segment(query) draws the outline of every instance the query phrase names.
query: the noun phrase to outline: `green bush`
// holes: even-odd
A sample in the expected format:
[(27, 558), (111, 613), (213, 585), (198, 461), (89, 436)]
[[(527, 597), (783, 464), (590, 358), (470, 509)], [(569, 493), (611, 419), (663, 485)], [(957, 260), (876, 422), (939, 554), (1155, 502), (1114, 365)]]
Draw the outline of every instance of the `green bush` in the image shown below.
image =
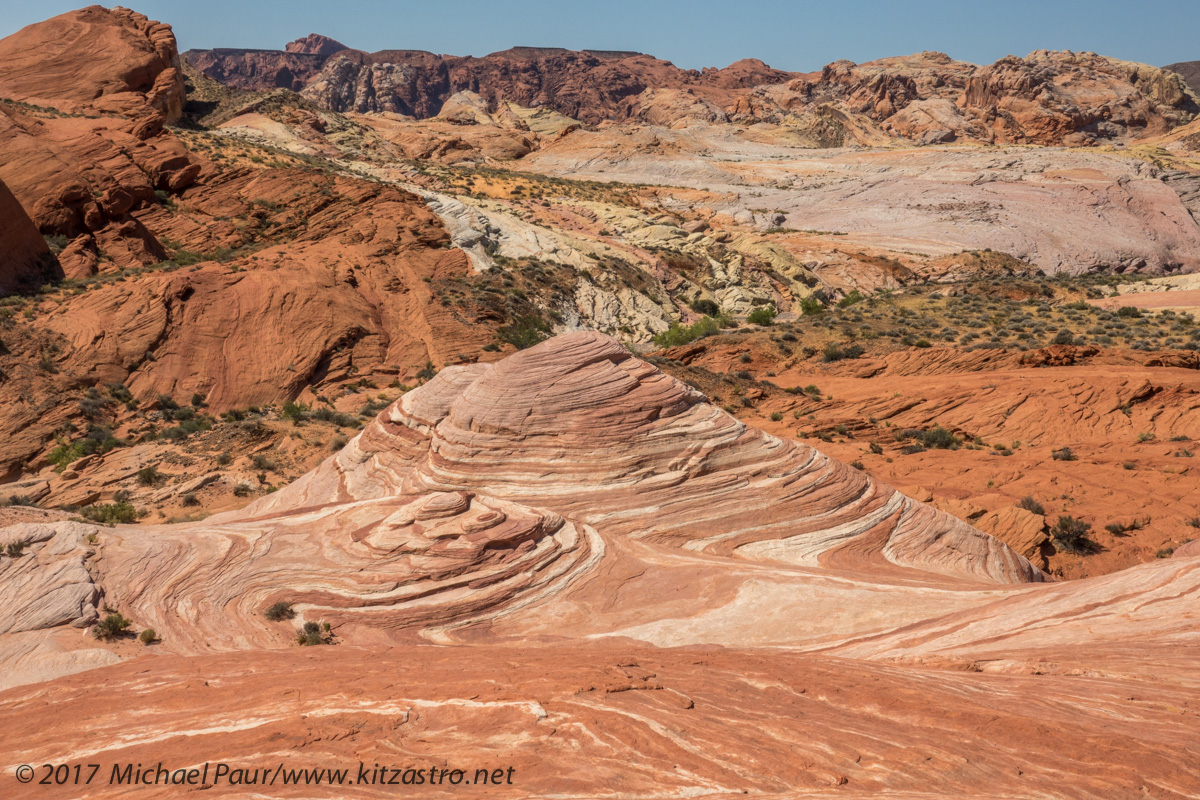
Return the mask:
[(720, 308), (714, 300), (704, 299), (697, 299), (690, 304), (690, 308), (695, 312), (704, 316), (715, 317), (720, 315)]
[(544, 318), (537, 314), (530, 314), (516, 318), (511, 324), (501, 327), (497, 332), (497, 336), (500, 340), (513, 345), (518, 349), (525, 349), (535, 346), (549, 337), (551, 326)]
[(720, 324), (717, 319), (707, 316), (689, 326), (684, 326), (677, 322), (672, 324), (668, 330), (655, 335), (653, 343), (660, 348), (668, 348), (683, 345), (700, 338), (716, 334), (720, 329)]
[(854, 289), (842, 299), (838, 301), (837, 305), (842, 308), (846, 308), (859, 302), (864, 299), (863, 295), (856, 289)]
[(825, 310), (821, 301), (814, 296), (800, 299), (800, 307), (802, 315), (807, 316), (813, 316), (821, 314)]
[(111, 504), (93, 505), (80, 509), (79, 513), (86, 519), (105, 525), (132, 524), (138, 519), (138, 512), (129, 502), (117, 502)]
[(142, 630), (138, 637), (140, 642), (144, 645), (149, 645), (158, 639), (156, 632), (153, 628), (147, 628)]
[(1091, 542), (1087, 538), (1092, 529), (1091, 525), (1083, 520), (1079, 520), (1069, 516), (1059, 516), (1057, 521), (1051, 532), (1054, 539), (1066, 550), (1073, 553), (1088, 553), (1092, 548)]
[(747, 318), (747, 322), (758, 325), (767, 326), (771, 325), (778, 313), (774, 306), (761, 306), (751, 311)]
[(161, 476), (158, 472), (155, 466), (148, 466), (136, 472), (137, 481), (140, 485), (149, 487), (154, 485), (159, 482)]
[(132, 624), (132, 620), (127, 619), (119, 613), (114, 612), (109, 614), (103, 619), (97, 623), (93, 630), (94, 637), (101, 640), (108, 641), (118, 638), (124, 635)]
[(24, 541), (14, 541), (8, 543), (5, 549), (5, 554), (10, 558), (17, 558), (21, 557), (28, 542)]
[(961, 440), (950, 431), (937, 425), (935, 428), (922, 432), (920, 436), (921, 443), (927, 448), (932, 449), (958, 449), (961, 444)]
[(327, 622), (324, 627), (315, 622), (309, 621), (304, 623), (303, 627), (297, 631), (298, 635), (298, 643), (302, 646), (307, 646), (324, 645), (329, 643), (330, 633), (330, 627)]

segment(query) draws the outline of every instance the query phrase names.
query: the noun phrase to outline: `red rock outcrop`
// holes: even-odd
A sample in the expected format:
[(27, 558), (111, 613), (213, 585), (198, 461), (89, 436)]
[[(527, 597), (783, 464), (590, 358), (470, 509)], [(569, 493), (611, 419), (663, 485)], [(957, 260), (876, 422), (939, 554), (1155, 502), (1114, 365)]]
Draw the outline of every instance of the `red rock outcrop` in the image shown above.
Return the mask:
[(49, 247), (37, 228), (5, 184), (0, 180), (0, 293), (13, 291), (24, 285), (51, 277), (56, 270)]
[(188, 51), (185, 56), (192, 65), (214, 79), (245, 90), (285, 86), (334, 111), (387, 111), (425, 119), (437, 115), (444, 101), (460, 90), (478, 93), (494, 106), (505, 99), (527, 107), (547, 107), (590, 124), (627, 115), (620, 110), (621, 102), (650, 88), (688, 90), (720, 108), (730, 104), (737, 95), (754, 86), (787, 80), (792, 75), (748, 58), (724, 69), (682, 70), (668, 62), (638, 53), (519, 47), (481, 57), (442, 56), (422, 51), (389, 50), (372, 53), (342, 49), (334, 50), (323, 37), (315, 52), (309, 45), (289, 46), (288, 52), (231, 50)]
[[(1010, 55), (984, 68), (951, 59), (943, 53), (930, 52), (857, 64), (843, 60), (784, 84), (758, 88), (738, 100), (734, 112), (738, 117), (778, 121), (830, 114), (831, 110), (862, 119), (878, 133), (924, 143), (975, 141), (1000, 144), (1085, 145), (1107, 140), (1125, 140), (1161, 134), (1189, 121), (1200, 109), (1195, 96), (1176, 73), (1088, 53), (1037, 51), (1021, 59)], [(872, 136), (847, 123), (845, 138), (867, 140)]]
[[(54, 754), (59, 762), (158, 763), (173, 771), (208, 761), (348, 769), (348, 796), (395, 794), (376, 782), (356, 783), (358, 762), (427, 769), (515, 768), (510, 795), (595, 797), (672, 791), (721, 797), (837, 791), (865, 797), (895, 791), (923, 797), (1058, 796), (1090, 800), (1139, 794), (1142, 786), (1181, 800), (1200, 790), (1200, 771), (1189, 757), (1200, 725), (1191, 713), (1200, 679), (1194, 656), (1200, 561), (1168, 558), (1102, 578), (1068, 583), (1021, 583), (1029, 565), (979, 532), (891, 491), (813, 450), (746, 428), (603, 337), (568, 334), (498, 363), (450, 369), (389, 408), (350, 445), (302, 482), (244, 509), (187, 526), (96, 528), (69, 522), (26, 522), (0, 529), (0, 544), (23, 543), (25, 552), (0, 559), (0, 602), (15, 613), (0, 638), (0, 746), (15, 766)], [(106, 604), (160, 637), (151, 647), (79, 636)], [(295, 626), (303, 622), (339, 646), (297, 648)], [(290, 604), (295, 619), (268, 620), (263, 612), (275, 602)], [(465, 482), (489, 491), (435, 490), (431, 485)], [(263, 796), (294, 796), (291, 786), (259, 786)], [(128, 789), (102, 781), (90, 792), (108, 797)], [(169, 796), (177, 787), (151, 786), (146, 796)], [(542, 510), (510, 498), (539, 496)]]
[(139, 266), (165, 259), (165, 249), (130, 213), (155, 201), (155, 190), (176, 192), (194, 183), (201, 169), (180, 142), (162, 127), (180, 117), (184, 99), (183, 79), (172, 28), (125, 9), (93, 6), (30, 26), (0, 41), (0, 96), (11, 102), (0, 102), (0, 175), (42, 232), (75, 240), (60, 259), (69, 278), (93, 275), (100, 251), (122, 267)]
[(339, 42), (323, 35), (312, 33), (307, 36), (288, 43), (285, 47), (285, 52), (327, 56), (348, 48)]
[(119, 6), (109, 9), (95, 5), (29, 26), (0, 41), (0, 97), (55, 108), (63, 112), (135, 117), (145, 116), (148, 111), (157, 112), (167, 123), (179, 119), (184, 101), (184, 84), (176, 43), (171, 27)]
[[(1027, 561), (994, 540), (800, 444), (778, 440), (749, 428), (703, 400), (703, 395), (632, 356), (616, 342), (598, 333), (566, 334), (493, 365), (451, 368), (425, 387), (401, 399), (340, 454), (297, 483), (252, 507), (255, 515), (277, 508), (389, 496), (398, 491), (482, 490), (516, 502), (548, 504), (554, 511), (626, 536), (685, 549), (814, 566), (855, 552), (865, 562), (902, 566), (980, 580), (1025, 581), (1041, 579)], [(629, 447), (632, 440), (646, 442), (646, 449)], [(566, 463), (557, 454), (574, 453)]]

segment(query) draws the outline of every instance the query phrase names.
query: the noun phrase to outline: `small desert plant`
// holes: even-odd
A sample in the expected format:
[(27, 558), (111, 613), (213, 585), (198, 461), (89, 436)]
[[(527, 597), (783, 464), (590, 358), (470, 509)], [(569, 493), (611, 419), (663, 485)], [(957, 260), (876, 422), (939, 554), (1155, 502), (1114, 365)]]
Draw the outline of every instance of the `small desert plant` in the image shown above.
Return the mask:
[(302, 646), (311, 646), (328, 644), (330, 637), (330, 625), (326, 622), (324, 626), (312, 621), (304, 622), (303, 627), (297, 631), (297, 641)]
[(772, 306), (762, 306), (751, 311), (747, 318), (747, 322), (753, 324), (767, 326), (772, 324), (777, 314), (777, 310)]
[(950, 431), (937, 425), (935, 428), (925, 431), (920, 434), (921, 443), (927, 448), (932, 449), (957, 449), (961, 444), (961, 440)]
[(109, 504), (93, 505), (80, 509), (80, 515), (91, 521), (106, 525), (131, 524), (137, 520), (138, 512), (132, 505), (126, 502), (116, 502)]
[(264, 616), (269, 620), (274, 621), (280, 621), (294, 618), (295, 612), (291, 604), (284, 601), (279, 601), (272, 605), (264, 612)]
[(10, 558), (17, 558), (22, 556), (28, 543), (24, 541), (13, 541), (8, 543), (5, 549), (5, 554)]
[(227, 466), (232, 462), (233, 458), (229, 453), (224, 452), (217, 456), (216, 463), (220, 466)]
[(769, 415), (772, 422), (778, 422), (782, 420), (783, 416), (781, 412), (773, 412)]
[(193, 493), (185, 493), (181, 499), (182, 506), (187, 507), (193, 507), (200, 506), (201, 502), (197, 496)]
[(132, 620), (127, 619), (117, 612), (111, 612), (97, 623), (93, 630), (94, 637), (101, 640), (108, 641), (122, 636), (132, 624)]
[(147, 628), (142, 630), (138, 637), (140, 642), (144, 645), (149, 645), (157, 640), (157, 634), (153, 628)]
[(1058, 461), (1074, 461), (1078, 460), (1071, 448), (1065, 446), (1058, 449), (1052, 450), (1052, 459)]
[(1088, 535), (1093, 527), (1089, 523), (1069, 516), (1059, 516), (1051, 532), (1052, 536), (1065, 550), (1075, 553), (1085, 553), (1091, 549)]
[(252, 487), (248, 484), (243, 482), (236, 485), (233, 490), (233, 494), (238, 497), (245, 497), (252, 493)]
[(143, 486), (154, 486), (160, 479), (160, 475), (155, 466), (148, 466), (137, 471), (137, 482)]
[(1044, 506), (1032, 496), (1027, 496), (1018, 503), (1018, 507), (1036, 515), (1045, 516), (1046, 512)]

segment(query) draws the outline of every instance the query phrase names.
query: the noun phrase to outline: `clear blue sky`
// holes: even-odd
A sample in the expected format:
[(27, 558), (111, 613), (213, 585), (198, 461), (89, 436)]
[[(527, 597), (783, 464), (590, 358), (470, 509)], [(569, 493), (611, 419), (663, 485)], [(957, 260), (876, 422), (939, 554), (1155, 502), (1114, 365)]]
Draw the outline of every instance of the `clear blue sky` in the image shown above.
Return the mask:
[[(327, 0), (124, 0), (131, 8), (173, 25), (182, 49), (225, 46), (281, 49), (286, 42), (312, 32), (323, 33), (360, 50), (417, 49), (461, 55), (480, 55), (517, 45), (636, 50), (659, 56), (684, 67), (724, 66), (740, 58), (756, 57), (785, 70), (808, 71), (843, 57), (855, 61), (936, 49), (968, 62), (989, 63), (1006, 54), (1024, 55), (1035, 49), (1091, 50), (1111, 56), (1158, 65), (1200, 58), (1200, 0), (957, 0), (823, 1), (750, 0), (743, 2), (660, 0)], [(79, 2), (0, 0), (0, 38), (34, 22), (81, 6)]]

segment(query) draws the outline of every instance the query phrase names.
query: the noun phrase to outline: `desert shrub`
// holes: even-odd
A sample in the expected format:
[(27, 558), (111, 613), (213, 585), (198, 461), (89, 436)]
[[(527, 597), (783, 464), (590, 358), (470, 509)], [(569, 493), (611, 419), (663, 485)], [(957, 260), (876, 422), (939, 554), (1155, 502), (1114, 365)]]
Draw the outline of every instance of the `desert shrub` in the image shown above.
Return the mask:
[(258, 470), (273, 471), (277, 470), (277, 463), (264, 454), (260, 453), (254, 455), (251, 460), (253, 466)]
[(697, 299), (690, 304), (690, 308), (695, 312), (704, 316), (712, 317), (716, 317), (720, 315), (720, 308), (714, 300), (706, 299)]
[(535, 345), (549, 337), (551, 326), (544, 318), (537, 314), (529, 314), (517, 318), (508, 325), (500, 327), (497, 333), (498, 339), (513, 345), (519, 349), (526, 349)]
[(142, 630), (138, 637), (139, 641), (144, 645), (149, 645), (158, 639), (156, 632), (153, 628), (147, 628)]
[(1194, 454), (1192, 450), (1187, 448), (1182, 448), (1173, 452), (1172, 455), (1176, 457), (1184, 457), (1188, 458), (1193, 457)]
[(25, 541), (12, 541), (7, 544), (5, 548), (5, 554), (10, 558), (18, 558), (22, 556), (28, 543)]
[(93, 632), (95, 638), (106, 641), (118, 638), (124, 635), (132, 624), (132, 620), (128, 619), (116, 611), (106, 616), (95, 625)]
[(842, 299), (838, 301), (837, 305), (842, 308), (846, 308), (859, 302), (864, 299), (863, 295), (856, 289), (854, 289)]
[(859, 461), (853, 461), (848, 465), (862, 472), (865, 468), (864, 465)]
[(686, 326), (676, 322), (672, 324), (668, 330), (655, 335), (654, 344), (660, 348), (668, 348), (686, 344), (697, 339), (716, 334), (720, 328), (720, 323), (716, 318), (706, 316), (695, 323)]
[(307, 405), (296, 403), (292, 401), (288, 401), (284, 403), (281, 412), (281, 416), (285, 419), (291, 420), (294, 424), (298, 424), (308, 418), (309, 407)]
[(298, 629), (298, 643), (302, 646), (307, 646), (324, 645), (329, 643), (330, 633), (330, 627), (327, 622), (323, 627), (317, 623), (312, 621), (304, 622), (303, 628)]
[(852, 344), (844, 346), (834, 342), (830, 342), (823, 347), (822, 356), (824, 362), (836, 362), (842, 360), (855, 359), (861, 356), (865, 351), (863, 347), (856, 344)]
[(809, 297), (802, 298), (799, 303), (802, 315), (807, 316), (811, 316), (820, 315), (825, 310), (823, 305), (819, 299), (813, 295)]
[(1058, 461), (1074, 461), (1079, 460), (1070, 447), (1065, 446), (1061, 448), (1052, 450), (1052, 459)]
[(1031, 496), (1027, 496), (1018, 503), (1018, 507), (1040, 516), (1045, 516), (1046, 511), (1043, 505)]
[(159, 482), (161, 477), (155, 466), (148, 466), (141, 469), (136, 473), (137, 481), (141, 486), (152, 486)]
[(279, 601), (272, 605), (264, 612), (264, 616), (269, 620), (274, 621), (280, 621), (294, 618), (295, 612), (291, 604), (284, 601)]
[(762, 306), (751, 311), (747, 318), (747, 322), (753, 324), (767, 326), (772, 324), (778, 313), (774, 306)]
[(1134, 319), (1143, 317), (1140, 309), (1130, 306), (1125, 306), (1118, 309), (1116, 313), (1118, 317), (1125, 318), (1132, 318)]
[(233, 459), (231, 455), (227, 452), (223, 452), (216, 458), (216, 463), (221, 466), (226, 466), (231, 463)]
[(338, 451), (345, 447), (349, 440), (345, 435), (339, 434), (332, 439), (329, 444), (330, 451)]
[(1193, 528), (1200, 528), (1200, 517), (1193, 517), (1185, 521), (1187, 525)]
[(909, 455), (924, 452), (926, 449), (922, 444), (911, 444), (905, 446), (900, 449), (900, 453), (904, 455)]
[(869, 449), (872, 454), (879, 455), (883, 454), (883, 450), (882, 446), (875, 442), (871, 442), (869, 445)]
[(783, 416), (781, 412), (773, 412), (769, 415), (772, 422), (777, 422), (782, 420)]
[(182, 496), (181, 503), (183, 507), (196, 507), (201, 505), (201, 502), (197, 496), (193, 493), (187, 493)]
[(1093, 527), (1087, 522), (1068, 516), (1059, 516), (1051, 532), (1052, 537), (1066, 550), (1073, 553), (1085, 553), (1090, 551), (1091, 544), (1087, 537)]
[(139, 512), (128, 502), (115, 502), (110, 504), (93, 505), (85, 507), (79, 510), (80, 515), (91, 521), (106, 525), (129, 524), (136, 522)]
[(1060, 329), (1051, 342), (1056, 345), (1071, 345), (1075, 343), (1075, 339), (1071, 331), (1067, 329)]
[(950, 431), (937, 425), (935, 428), (923, 432), (920, 437), (921, 442), (926, 448), (933, 449), (957, 449), (961, 444), (961, 440)]
[(1143, 443), (1155, 440), (1155, 435), (1151, 432), (1143, 432), (1138, 434), (1137, 441), (1139, 443)]
[(238, 497), (246, 497), (252, 492), (252, 488), (249, 484), (243, 483), (238, 483), (233, 490), (233, 494)]

